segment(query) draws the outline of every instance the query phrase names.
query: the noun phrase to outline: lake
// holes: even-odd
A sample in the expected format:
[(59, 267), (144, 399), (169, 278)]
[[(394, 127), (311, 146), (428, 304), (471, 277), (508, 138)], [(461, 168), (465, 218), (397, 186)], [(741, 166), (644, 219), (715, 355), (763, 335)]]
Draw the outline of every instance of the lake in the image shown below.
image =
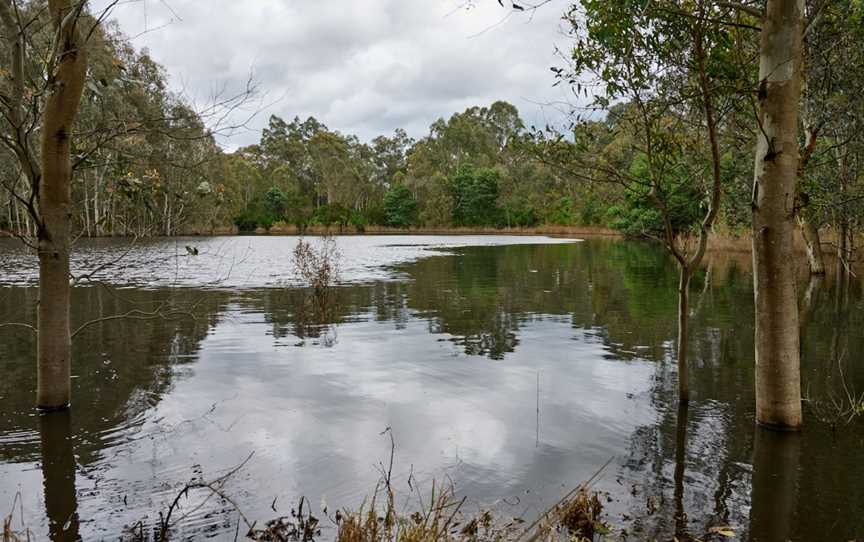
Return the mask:
[[(675, 340), (677, 269), (662, 249), (650, 244), (618, 240), (488, 236), (369, 236), (336, 238), (343, 255), (342, 279), (327, 310), (314, 309), (291, 271), (292, 237), (187, 238), (138, 241), (109, 240), (79, 241), (74, 273), (106, 267), (73, 290), (73, 329), (100, 317), (169, 307), (174, 311), (169, 319), (119, 319), (83, 328), (74, 340), (73, 405), (70, 415), (37, 416), (32, 407), (35, 395), (34, 336), (21, 328), (0, 328), (0, 514), (11, 512), (42, 540), (113, 539), (137, 521), (153, 526), (190, 479), (212, 480), (242, 464), (223, 487), (249, 518), (262, 522), (287, 513), (304, 495), (321, 518), (321, 509), (356, 508), (373, 490), (394, 444), (393, 483), (407, 494), (409, 483), (428, 492), (433, 481), (450, 480), (472, 508), (531, 519), (609, 461), (594, 486), (606, 494), (606, 519), (635, 539), (670, 538), (678, 529), (701, 536), (713, 527), (730, 526), (737, 540), (850, 540), (864, 537), (864, 422), (846, 420), (837, 405), (864, 392), (864, 328), (860, 282), (799, 278), (806, 427), (801, 435), (770, 433), (754, 426), (752, 277), (747, 254), (713, 254), (692, 283), (691, 402), (682, 412), (676, 402)], [(0, 321), (35, 322), (35, 261), (12, 240), (0, 240)], [(176, 513), (179, 535), (233, 540), (239, 516), (227, 502), (194, 493)], [(199, 256), (186, 256), (186, 244), (199, 249)]]

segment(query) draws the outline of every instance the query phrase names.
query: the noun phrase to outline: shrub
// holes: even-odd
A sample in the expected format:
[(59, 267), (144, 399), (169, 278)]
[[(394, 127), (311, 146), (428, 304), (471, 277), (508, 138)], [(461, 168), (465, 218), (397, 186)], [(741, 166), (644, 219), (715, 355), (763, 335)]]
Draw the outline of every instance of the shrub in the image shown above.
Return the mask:
[(243, 211), (234, 218), (234, 223), (240, 232), (251, 232), (256, 229), (258, 222), (257, 216), (249, 209)]
[(330, 236), (324, 236), (316, 246), (302, 239), (299, 240), (293, 251), (292, 260), (294, 269), (304, 283), (311, 288), (317, 301), (324, 303), (329, 292), (339, 279), (341, 267), (341, 253), (334, 238)]

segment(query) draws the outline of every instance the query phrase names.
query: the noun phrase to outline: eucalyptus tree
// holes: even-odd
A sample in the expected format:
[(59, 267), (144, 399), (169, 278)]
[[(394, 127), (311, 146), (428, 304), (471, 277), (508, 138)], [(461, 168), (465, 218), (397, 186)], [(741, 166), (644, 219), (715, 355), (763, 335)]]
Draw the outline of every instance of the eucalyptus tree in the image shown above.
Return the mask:
[(411, 189), (419, 203), (421, 220), (432, 225), (448, 225), (453, 223), (454, 210), (458, 204), (453, 197), (451, 186), (462, 168), (489, 168), (497, 166), (505, 167), (506, 157), (511, 145), (523, 132), (524, 126), (515, 107), (509, 103), (498, 101), (487, 107), (471, 107), (446, 119), (439, 119), (431, 125), (429, 135), (416, 143), (409, 153), (406, 177), (406, 185)]
[(864, 38), (864, 7), (860, 2), (841, 0), (809, 3), (809, 19), (804, 35), (804, 48), (801, 126), (804, 134), (799, 165), (798, 218), (806, 245), (811, 274), (824, 274), (825, 268), (819, 229), (822, 225), (832, 224), (837, 232), (838, 259), (845, 264), (849, 259), (850, 226), (860, 214), (858, 203), (860, 199), (857, 170), (863, 135), (864, 110), (860, 98), (864, 90), (861, 74), (864, 58), (861, 42)]
[(4, 73), (1, 106), (4, 119), (0, 141), (17, 158), (17, 167), (27, 181), (24, 190), (7, 186), (15, 198), (24, 205), (36, 227), (35, 247), (39, 258), (39, 294), (37, 332), (37, 406), (45, 410), (64, 409), (70, 404), (71, 353), (70, 316), (70, 233), (72, 164), (70, 152), (74, 127), (86, 81), (88, 65), (87, 31), (100, 22), (86, 14), (84, 3), (67, 0), (48, 0), (46, 12), (51, 45), (45, 58), (31, 47), (30, 37), (41, 24), (42, 10), (25, 2), (1, 0), (0, 14), (6, 46), (8, 72)]
[(804, 28), (804, 0), (767, 0), (761, 22), (762, 26), (759, 53), (757, 139), (752, 204), (753, 252), (755, 311), (756, 421), (767, 426), (785, 429), (799, 429), (802, 423), (800, 371), (800, 336), (795, 271), (788, 261), (794, 250), (795, 198), (799, 164), (798, 116), (801, 97), (802, 47)]
[(662, 242), (679, 267), (677, 360), (679, 400), (689, 401), (687, 349), (690, 281), (703, 260), (709, 235), (719, 211), (723, 181), (719, 131), (724, 111), (730, 108), (736, 91), (736, 64), (729, 59), (734, 44), (722, 22), (722, 13), (709, 2), (657, 1), (636, 8), (630, 0), (603, 1), (585, 0), (570, 9), (566, 17), (576, 43), (571, 53), (569, 71), (557, 70), (558, 78), (574, 87), (577, 94), (588, 95), (588, 84), (594, 89), (594, 107), (601, 110), (623, 101), (628, 105), (617, 108), (613, 128), (625, 131), (613, 141), (603, 154), (597, 155), (579, 141), (580, 129), (574, 132), (581, 147), (574, 169), (584, 169), (588, 181), (603, 179), (620, 185), (636, 203), (649, 204), (656, 212), (656, 231), (646, 227), (644, 232)]
[[(70, 402), (71, 342), (69, 305), (71, 284), (86, 280), (86, 274), (73, 277), (70, 272), (71, 232), (76, 226), (88, 233), (175, 233), (177, 225), (195, 219), (212, 226), (215, 213), (199, 214), (195, 204), (205, 201), (218, 211), (224, 199), (221, 185), (208, 180), (219, 171), (213, 164), (220, 156), (212, 131), (228, 127), (217, 122), (208, 129), (205, 120), (226, 117), (249, 97), (249, 87), (236, 96), (222, 96), (202, 114), (189, 108), (180, 96), (168, 92), (164, 70), (145, 54), (139, 54), (117, 30), (102, 23), (117, 2), (109, 2), (104, 12), (91, 15), (85, 2), (0, 0), (0, 53), (4, 60), (0, 68), (0, 154), (10, 159), (0, 171), (0, 186), (15, 204), (17, 226), (9, 229), (37, 253), (39, 261), (39, 296), (36, 327), (37, 339), (37, 406), (47, 410), (67, 408)], [(26, 214), (25, 232), (21, 227), (20, 213)]]

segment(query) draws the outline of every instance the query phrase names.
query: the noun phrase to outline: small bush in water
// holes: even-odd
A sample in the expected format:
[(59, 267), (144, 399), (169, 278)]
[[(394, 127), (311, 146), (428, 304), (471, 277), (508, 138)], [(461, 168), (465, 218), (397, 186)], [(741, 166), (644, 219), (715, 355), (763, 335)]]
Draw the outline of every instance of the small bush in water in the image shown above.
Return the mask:
[(315, 244), (300, 239), (294, 249), (292, 261), (294, 269), (304, 283), (313, 290), (314, 295), (318, 301), (324, 301), (330, 288), (334, 286), (339, 279), (341, 266), (341, 253), (334, 238), (327, 236), (321, 238), (320, 242)]

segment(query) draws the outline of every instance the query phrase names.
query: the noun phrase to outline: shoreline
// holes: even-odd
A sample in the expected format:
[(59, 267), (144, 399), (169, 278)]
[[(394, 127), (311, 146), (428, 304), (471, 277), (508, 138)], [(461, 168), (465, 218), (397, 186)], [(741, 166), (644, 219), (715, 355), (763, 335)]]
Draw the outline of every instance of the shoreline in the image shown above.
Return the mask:
[[(169, 236), (163, 235), (148, 235), (141, 238), (202, 237), (233, 236), (288, 236), (311, 235), (341, 235), (345, 236), (382, 235), (518, 235), (524, 236), (535, 235), (564, 236), (575, 235), (624, 239), (622, 234), (613, 229), (596, 226), (541, 226), (525, 228), (463, 227), (428, 227), (400, 228), (381, 226), (368, 226), (362, 229), (351, 226), (340, 227), (336, 226), (309, 226), (302, 230), (295, 226), (272, 226), (269, 230), (260, 227), (253, 231), (241, 232), (235, 227), (221, 227), (212, 229), (190, 228)], [(111, 233), (81, 237), (94, 239), (101, 238), (130, 238), (133, 234), (112, 234)], [(0, 238), (15, 238), (14, 233), (0, 229)]]
[[(293, 225), (275, 225), (268, 230), (260, 227), (254, 231), (240, 232), (237, 227), (222, 227), (210, 229), (190, 228), (169, 236), (163, 235), (148, 235), (141, 238), (210, 237), (251, 236), (300, 236), (305, 235), (316, 236), (325, 235), (358, 236), (409, 235), (423, 236), (448, 235), (454, 236), (493, 235), (568, 237), (573, 236), (588, 238), (603, 238), (613, 240), (624, 240), (628, 238), (618, 231), (603, 226), (570, 226), (550, 225), (531, 227), (496, 228), (492, 227), (428, 227), (398, 228), (383, 226), (370, 226), (360, 229), (351, 225), (343, 227), (308, 226), (303, 230)], [(707, 252), (752, 253), (752, 236), (750, 230), (739, 233), (720, 231), (712, 234), (709, 238)], [(820, 232), (825, 257), (833, 257), (836, 234), (832, 229), (827, 229)], [(795, 254), (805, 252), (805, 246), (799, 229), (794, 238), (794, 250)], [(81, 238), (96, 239), (130, 238), (132, 234), (100, 234)], [(16, 238), (14, 234), (5, 230), (0, 230), (0, 238)]]

